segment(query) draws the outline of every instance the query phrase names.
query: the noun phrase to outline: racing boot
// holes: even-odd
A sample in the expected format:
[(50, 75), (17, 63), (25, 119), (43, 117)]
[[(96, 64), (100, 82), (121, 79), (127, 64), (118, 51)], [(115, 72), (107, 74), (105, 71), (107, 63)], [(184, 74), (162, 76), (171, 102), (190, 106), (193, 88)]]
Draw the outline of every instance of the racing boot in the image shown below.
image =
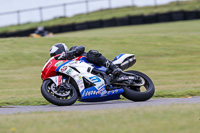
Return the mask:
[(115, 77), (120, 75), (122, 71), (119, 67), (112, 63), (111, 61), (107, 60), (106, 65), (104, 65), (108, 68), (107, 73), (107, 74), (111, 74)]

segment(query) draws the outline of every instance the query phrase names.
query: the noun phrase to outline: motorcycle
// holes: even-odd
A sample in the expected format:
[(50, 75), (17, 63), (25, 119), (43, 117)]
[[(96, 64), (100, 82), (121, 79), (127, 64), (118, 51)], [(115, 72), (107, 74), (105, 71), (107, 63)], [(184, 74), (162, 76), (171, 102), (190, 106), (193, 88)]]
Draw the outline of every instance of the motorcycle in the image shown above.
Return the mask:
[(44, 36), (41, 36), (41, 35), (34, 33), (32, 33), (28, 36), (31, 37), (35, 38), (48, 37), (53, 37), (55, 35), (51, 32), (47, 32), (47, 34), (46, 32)]
[(134, 65), (136, 61), (134, 54), (121, 54), (116, 56), (112, 62), (116, 65), (123, 70), (120, 75), (113, 75), (107, 73), (107, 68), (102, 66), (96, 66), (88, 61), (85, 56), (80, 56), (72, 60), (58, 60), (59, 55), (53, 57), (48, 60), (44, 66), (42, 70), (41, 77), (43, 81), (41, 88), (41, 92), (44, 98), (49, 102), (56, 105), (61, 106), (65, 106), (74, 104), (78, 100), (82, 102), (96, 102), (112, 100), (116, 100), (121, 98), (121, 95), (128, 99), (132, 101), (145, 101), (149, 99), (153, 96), (155, 89), (154, 85), (151, 79), (146, 75), (141, 72), (132, 70), (124, 71)]

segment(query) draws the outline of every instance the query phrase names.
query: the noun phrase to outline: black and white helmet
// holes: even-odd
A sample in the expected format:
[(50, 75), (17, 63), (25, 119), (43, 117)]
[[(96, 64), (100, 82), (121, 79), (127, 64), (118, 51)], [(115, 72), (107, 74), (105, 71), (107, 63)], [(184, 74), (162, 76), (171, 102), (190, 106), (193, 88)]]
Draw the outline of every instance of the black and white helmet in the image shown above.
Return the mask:
[(68, 49), (66, 45), (64, 44), (66, 43), (58, 43), (56, 44), (55, 44), (51, 47), (50, 52), (49, 52), (51, 57), (62, 53), (62, 52), (66, 52), (64, 53), (68, 52)]

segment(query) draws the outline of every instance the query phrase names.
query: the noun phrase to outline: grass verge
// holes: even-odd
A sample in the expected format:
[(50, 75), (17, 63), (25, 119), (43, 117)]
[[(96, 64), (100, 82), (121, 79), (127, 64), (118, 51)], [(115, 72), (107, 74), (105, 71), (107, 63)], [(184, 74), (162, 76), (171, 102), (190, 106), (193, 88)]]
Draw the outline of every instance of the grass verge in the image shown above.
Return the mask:
[(125, 109), (98, 110), (96, 111), (85, 111), (63, 112), (39, 112), (26, 114), (4, 115), (0, 115), (0, 121), (3, 121), (0, 125), (1, 132), (6, 133), (14, 132), (19, 133), (32, 133), (39, 132), (41, 133), (46, 132), (51, 133), (67, 131), (68, 132), (79, 133), (77, 132), (88, 133), (100, 133), (104, 132), (109, 133), (119, 133), (126, 132), (130, 133), (134, 132), (143, 133), (153, 133), (157, 132), (168, 133), (191, 133), (199, 131), (200, 114), (198, 110), (200, 110), (200, 106), (196, 104), (188, 105), (181, 104), (183, 105), (152, 106), (154, 107), (141, 107)]

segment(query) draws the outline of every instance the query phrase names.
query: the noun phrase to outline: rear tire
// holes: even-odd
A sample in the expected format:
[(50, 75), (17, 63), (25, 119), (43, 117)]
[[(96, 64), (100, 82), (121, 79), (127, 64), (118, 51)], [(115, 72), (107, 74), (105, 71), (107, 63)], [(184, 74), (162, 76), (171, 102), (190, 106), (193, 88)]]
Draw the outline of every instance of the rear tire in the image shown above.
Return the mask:
[(50, 87), (54, 84), (55, 84), (52, 80), (48, 79), (44, 81), (41, 87), (41, 92), (44, 98), (51, 103), (59, 106), (64, 106), (71, 105), (75, 103), (78, 97), (78, 95), (76, 90), (70, 83), (69, 85), (71, 89), (70, 92), (69, 96), (65, 97), (67, 96), (64, 97), (57, 95), (51, 91)]
[(141, 77), (144, 78), (145, 82), (144, 86), (146, 90), (147, 91), (141, 92), (136, 89), (134, 89), (130, 87), (125, 86), (123, 87), (124, 91), (124, 93), (122, 93), (123, 96), (128, 99), (134, 101), (144, 101), (148, 100), (154, 95), (155, 89), (154, 85), (151, 79), (146, 75), (140, 72), (131, 70), (129, 71), (125, 71), (128, 73), (136, 74), (136, 75)]

